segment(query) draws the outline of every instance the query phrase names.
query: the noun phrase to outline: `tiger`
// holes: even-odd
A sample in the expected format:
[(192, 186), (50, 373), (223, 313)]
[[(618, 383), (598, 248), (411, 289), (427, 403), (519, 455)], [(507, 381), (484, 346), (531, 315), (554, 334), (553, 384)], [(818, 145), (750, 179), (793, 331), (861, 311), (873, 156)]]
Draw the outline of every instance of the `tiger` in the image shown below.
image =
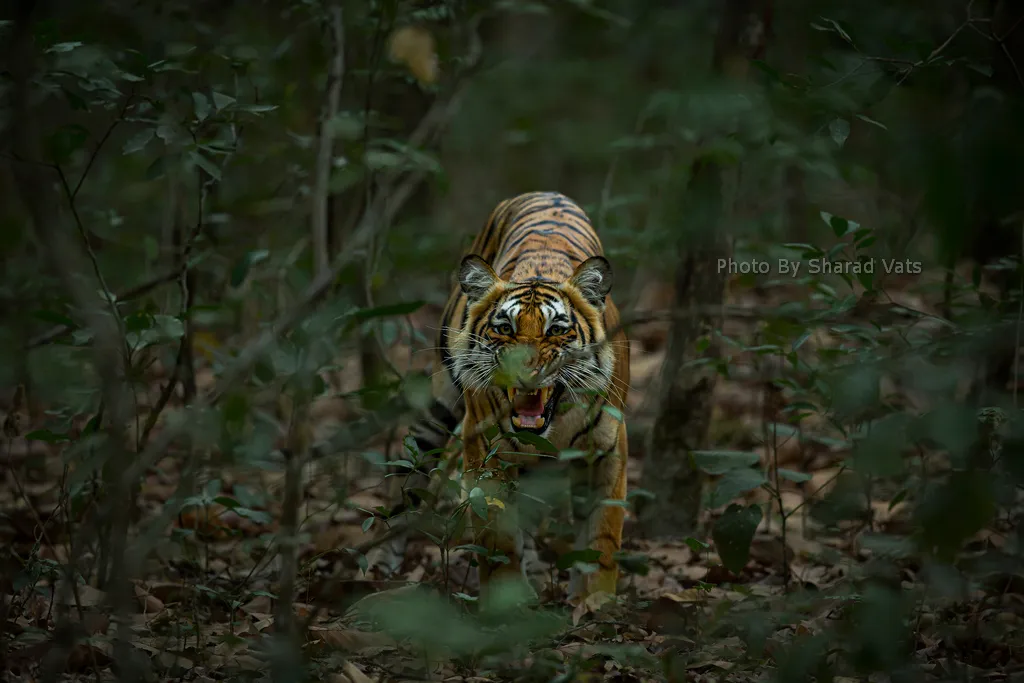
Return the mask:
[[(473, 513), (475, 543), (489, 551), (479, 562), (481, 593), (498, 577), (525, 578), (523, 536), (517, 524), (502, 524), (500, 517), (507, 513), (499, 489), (516, 481), (518, 468), (506, 464), (529, 465), (529, 454), (539, 454), (535, 434), (560, 450), (588, 450), (597, 455), (586, 475), (600, 503), (588, 511), (574, 511), (576, 547), (599, 552), (596, 572), (573, 571), (569, 598), (575, 603), (599, 591), (614, 595), (619, 574), (615, 554), (621, 549), (627, 487), (627, 431), (624, 416), (629, 383), (628, 341), (610, 294), (614, 277), (599, 238), (584, 210), (565, 195), (555, 192), (531, 192), (500, 201), (462, 259), (438, 328), (431, 414), (410, 429), (420, 451), (444, 449), (451, 434), (461, 422), (463, 491), (481, 487), (486, 493), (487, 521)], [(525, 353), (525, 373), (510, 378), (501, 368), (513, 348)], [(497, 424), (499, 440), (493, 445), (485, 434)], [(495, 445), (500, 457), (488, 457)]]

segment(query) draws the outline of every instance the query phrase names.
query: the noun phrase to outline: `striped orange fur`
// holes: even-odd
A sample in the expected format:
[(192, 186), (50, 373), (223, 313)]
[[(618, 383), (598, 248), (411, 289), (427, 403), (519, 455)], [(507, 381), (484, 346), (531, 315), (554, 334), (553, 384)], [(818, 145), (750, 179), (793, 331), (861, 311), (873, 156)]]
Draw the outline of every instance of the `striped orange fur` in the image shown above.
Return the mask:
[[(442, 448), (455, 425), (462, 422), (464, 490), (482, 487), (490, 504), (488, 520), (475, 519), (477, 543), (508, 558), (508, 562), (481, 562), (481, 584), (497, 576), (522, 573), (522, 535), (502, 500), (509, 480), (516, 477), (516, 470), (535, 461), (536, 448), (515, 435), (527, 432), (541, 436), (560, 449), (590, 450), (599, 455), (586, 475), (598, 501), (624, 501), (626, 494), (627, 432), (622, 418), (629, 382), (629, 360), (626, 336), (619, 328), (619, 313), (611, 299), (612, 272), (599, 239), (584, 211), (563, 194), (533, 191), (499, 203), (462, 261), (456, 286), (447, 303), (439, 327), (438, 360), (442, 370), (434, 375), (432, 419), (415, 426), (412, 432), (422, 450)], [(577, 516), (576, 547), (600, 551), (598, 572), (574, 576), (572, 591), (575, 600), (599, 590), (614, 594), (618, 573), (613, 555), (621, 547), (624, 507), (599, 503)], [(527, 355), (527, 379), (514, 379), (513, 386), (500, 386), (502, 356), (516, 346)], [(494, 423), (499, 427), (498, 457), (488, 457), (494, 447), (485, 434)], [(501, 467), (501, 460), (515, 463), (516, 467)]]

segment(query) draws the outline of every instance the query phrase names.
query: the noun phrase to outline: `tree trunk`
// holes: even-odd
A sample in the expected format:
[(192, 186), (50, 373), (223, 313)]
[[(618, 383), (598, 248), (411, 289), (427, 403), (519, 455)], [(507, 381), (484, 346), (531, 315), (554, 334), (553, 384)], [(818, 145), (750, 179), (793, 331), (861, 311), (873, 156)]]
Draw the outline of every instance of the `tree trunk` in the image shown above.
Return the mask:
[[(688, 189), (688, 222), (692, 227), (678, 240), (679, 259), (674, 279), (677, 312), (670, 327), (666, 364), (661, 374), (662, 396), (645, 461), (641, 486), (656, 496), (639, 509), (641, 527), (647, 536), (687, 536), (697, 529), (704, 479), (689, 457), (689, 451), (705, 447), (717, 374), (714, 364), (695, 365), (690, 362), (700, 355), (715, 357), (719, 353), (711, 332), (720, 325), (721, 316), (706, 313), (710, 308), (722, 306), (726, 275), (718, 267), (719, 259), (729, 257), (729, 244), (722, 225), (722, 169), (715, 161), (697, 160), (691, 169)], [(724, 3), (714, 49), (713, 70), (729, 79), (744, 80), (751, 59), (762, 56), (770, 23), (770, 0), (729, 0)], [(710, 343), (702, 355), (695, 350), (697, 340), (707, 335)]]
[[(1021, 231), (1024, 220), (1024, 176), (1012, 155), (1024, 142), (1018, 123), (1024, 115), (1024, 8), (1017, 2), (994, 0), (992, 4), (991, 34), (994, 39), (992, 58), (992, 82), (1006, 97), (998, 112), (985, 112), (989, 117), (968, 124), (984, 130), (984, 143), (989, 151), (979, 166), (986, 174), (981, 179), (971, 228), (966, 235), (968, 255), (979, 266), (990, 265), (1004, 258), (1022, 257)], [(1019, 350), (1013, 335), (995, 333), (988, 341), (987, 348), (980, 356), (979, 380), (969, 398), (977, 407), (998, 404), (1006, 394), (1021, 382), (1016, 369)], [(1017, 303), (1012, 299), (1021, 282), (1016, 270), (993, 271), (990, 275), (999, 290), (999, 303), (1004, 317), (1016, 317)], [(998, 182), (992, 183), (994, 174), (998, 176)]]

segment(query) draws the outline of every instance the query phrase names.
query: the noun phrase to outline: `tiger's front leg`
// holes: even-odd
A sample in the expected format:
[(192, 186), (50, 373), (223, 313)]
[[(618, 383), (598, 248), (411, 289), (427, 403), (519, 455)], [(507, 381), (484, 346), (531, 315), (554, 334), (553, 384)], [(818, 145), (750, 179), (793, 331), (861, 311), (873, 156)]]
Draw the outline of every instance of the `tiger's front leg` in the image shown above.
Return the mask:
[(481, 437), (473, 437), (467, 440), (464, 449), (464, 475), (466, 492), (470, 493), (476, 488), (481, 488), (486, 504), (486, 519), (477, 513), (477, 509), (471, 501), (470, 508), (474, 542), (487, 550), (489, 556), (480, 558), (479, 571), (481, 596), (486, 592), (488, 584), (495, 580), (507, 580), (526, 581), (523, 559), (524, 551), (524, 538), (514, 507), (509, 504), (508, 486), (514, 482), (514, 468), (503, 471), (497, 454), (487, 460), (488, 448), (487, 441)]
[(624, 506), (627, 488), (627, 452), (626, 427), (622, 424), (614, 451), (601, 457), (589, 467), (582, 467), (574, 472), (574, 491), (582, 491), (586, 502), (585, 508), (579, 511), (574, 503), (573, 513), (575, 521), (576, 549), (590, 549), (599, 552), (596, 571), (585, 574), (573, 568), (570, 586), (570, 601), (577, 605), (591, 595), (600, 592), (614, 595), (617, 589), (618, 573), (618, 564), (614, 556), (621, 548), (625, 511)]

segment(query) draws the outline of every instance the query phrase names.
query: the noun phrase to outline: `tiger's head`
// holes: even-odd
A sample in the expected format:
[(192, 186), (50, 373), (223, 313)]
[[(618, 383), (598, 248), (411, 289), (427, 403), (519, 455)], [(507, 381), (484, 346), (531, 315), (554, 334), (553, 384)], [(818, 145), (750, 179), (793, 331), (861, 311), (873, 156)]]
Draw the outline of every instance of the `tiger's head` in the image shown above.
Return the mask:
[[(463, 259), (458, 276), (461, 289), (467, 298), (467, 316), (464, 326), (450, 339), (451, 365), (456, 380), (464, 389), (480, 391), (490, 389), (503, 394), (510, 404), (512, 429), (545, 435), (551, 427), (556, 409), (565, 393), (573, 403), (585, 403), (589, 392), (606, 392), (611, 384), (615, 362), (613, 349), (605, 343), (604, 312), (606, 298), (613, 284), (611, 265), (604, 257), (594, 256), (581, 263), (567, 280), (559, 282), (538, 278), (523, 282), (504, 281), (480, 256), (470, 255)], [(508, 354), (522, 351), (529, 381), (513, 378), (510, 383), (507, 373), (499, 371)]]

